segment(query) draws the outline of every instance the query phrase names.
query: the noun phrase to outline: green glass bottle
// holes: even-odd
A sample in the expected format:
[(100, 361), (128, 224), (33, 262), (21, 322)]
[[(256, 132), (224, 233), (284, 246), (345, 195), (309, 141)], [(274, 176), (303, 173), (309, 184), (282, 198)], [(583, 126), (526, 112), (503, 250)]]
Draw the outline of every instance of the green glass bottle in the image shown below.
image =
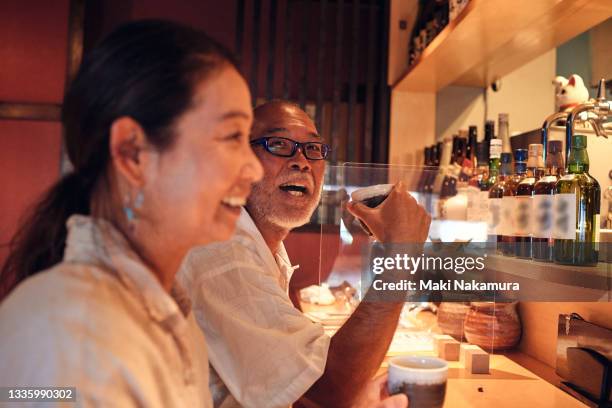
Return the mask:
[(572, 145), (567, 164), (566, 175), (560, 178), (555, 187), (554, 205), (555, 213), (555, 219), (553, 227), (554, 249), (554, 261), (559, 264), (580, 265), (596, 265), (598, 260), (599, 219), (600, 209), (600, 187), (597, 181), (588, 174), (589, 162), (586, 135), (575, 135), (572, 139)]
[(486, 189), (490, 189), (497, 181), (501, 164), (500, 160), (502, 147), (502, 141), (499, 139), (491, 139), (489, 142), (489, 176), (487, 180), (488, 185)]

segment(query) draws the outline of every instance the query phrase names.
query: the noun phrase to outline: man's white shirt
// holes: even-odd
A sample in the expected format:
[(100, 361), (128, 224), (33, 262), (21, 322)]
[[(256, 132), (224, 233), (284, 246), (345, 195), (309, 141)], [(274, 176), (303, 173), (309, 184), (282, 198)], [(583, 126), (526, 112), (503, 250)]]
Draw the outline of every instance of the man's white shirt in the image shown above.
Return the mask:
[(178, 275), (179, 281), (188, 292), (198, 324), (206, 336), (211, 367), (210, 382), (215, 406), (276, 407), (287, 407), (305, 393), (323, 373), (330, 340), (321, 326), (312, 322), (293, 306), (288, 296), (288, 284), (295, 267), (292, 266), (282, 243), (276, 254), (271, 252), (250, 216), (243, 207), (235, 234), (231, 240), (193, 249), (186, 258)]

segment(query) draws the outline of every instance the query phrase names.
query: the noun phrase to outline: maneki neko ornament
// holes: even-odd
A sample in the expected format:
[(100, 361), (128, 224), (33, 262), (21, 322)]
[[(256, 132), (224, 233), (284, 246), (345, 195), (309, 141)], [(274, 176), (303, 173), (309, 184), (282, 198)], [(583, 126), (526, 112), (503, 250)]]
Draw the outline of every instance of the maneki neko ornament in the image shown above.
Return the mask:
[(557, 110), (559, 112), (569, 112), (574, 108), (580, 104), (589, 101), (589, 92), (582, 78), (578, 75), (574, 74), (568, 79), (562, 76), (558, 76), (553, 80), (556, 90), (555, 98)]

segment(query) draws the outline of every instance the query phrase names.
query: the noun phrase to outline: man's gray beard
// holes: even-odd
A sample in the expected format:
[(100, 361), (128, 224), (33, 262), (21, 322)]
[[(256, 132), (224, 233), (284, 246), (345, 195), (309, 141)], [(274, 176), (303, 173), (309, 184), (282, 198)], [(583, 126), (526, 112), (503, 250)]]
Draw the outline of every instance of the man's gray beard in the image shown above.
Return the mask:
[(284, 229), (291, 230), (301, 226), (309, 222), (312, 215), (317, 208), (321, 198), (322, 188), (317, 191), (316, 196), (316, 200), (313, 200), (312, 207), (303, 214), (293, 217), (276, 213), (272, 207), (271, 200), (267, 199), (270, 195), (256, 183), (247, 201), (247, 207), (251, 216), (255, 219), (262, 219), (271, 224)]

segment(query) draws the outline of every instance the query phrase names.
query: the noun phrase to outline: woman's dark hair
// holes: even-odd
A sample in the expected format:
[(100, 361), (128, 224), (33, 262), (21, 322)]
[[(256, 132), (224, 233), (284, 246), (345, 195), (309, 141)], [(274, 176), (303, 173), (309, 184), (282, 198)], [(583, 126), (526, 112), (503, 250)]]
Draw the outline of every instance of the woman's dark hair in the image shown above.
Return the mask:
[(73, 83), (64, 98), (62, 115), (65, 146), (74, 170), (56, 183), (33, 209), (10, 243), (10, 253), (0, 274), (0, 299), (4, 298), (16, 285), (27, 277), (48, 268), (62, 260), (67, 234), (66, 221), (73, 214), (90, 214), (90, 198), (97, 183), (105, 173), (109, 160), (109, 132), (113, 121), (124, 116), (130, 117), (139, 123), (146, 133), (148, 141), (161, 151), (170, 147), (174, 139), (174, 123), (191, 105), (196, 85), (214, 71), (227, 64), (237, 69), (237, 64), (229, 51), (201, 31), (172, 22), (157, 20), (144, 20), (129, 23), (117, 28), (86, 56)]

